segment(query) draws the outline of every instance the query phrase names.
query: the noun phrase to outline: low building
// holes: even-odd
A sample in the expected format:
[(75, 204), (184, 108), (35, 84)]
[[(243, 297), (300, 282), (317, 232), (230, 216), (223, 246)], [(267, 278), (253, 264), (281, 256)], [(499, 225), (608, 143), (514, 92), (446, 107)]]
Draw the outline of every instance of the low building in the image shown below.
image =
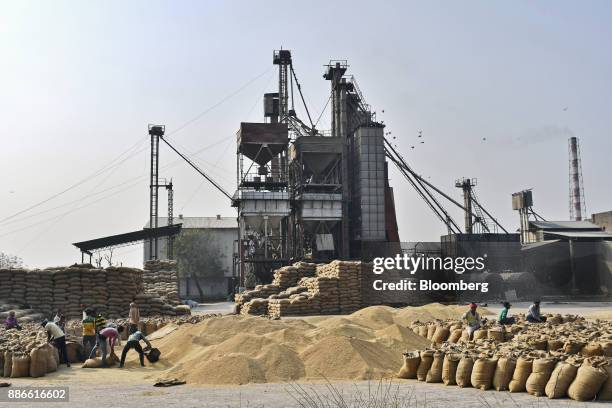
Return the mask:
[(612, 234), (612, 211), (607, 211), (603, 212), (592, 214), (591, 222), (601, 227), (605, 231)]
[[(221, 266), (218, 277), (202, 279), (201, 277), (198, 281), (205, 297), (209, 299), (219, 299), (226, 298), (233, 290), (238, 274), (234, 260), (234, 248), (238, 239), (238, 225), (235, 217), (222, 217), (218, 215), (214, 217), (184, 217), (180, 215), (172, 223), (177, 224), (182, 224), (181, 234), (191, 231), (197, 231), (211, 236), (220, 254), (219, 259)], [(196, 300), (199, 296), (199, 292), (193, 278), (184, 277), (179, 268), (180, 292), (181, 298), (192, 298)], [(158, 258), (167, 259), (167, 238), (158, 239), (157, 248)], [(145, 242), (143, 255), (144, 261), (151, 260), (149, 242)], [(158, 227), (167, 226), (167, 217), (158, 217)], [(149, 222), (144, 227), (149, 228)]]

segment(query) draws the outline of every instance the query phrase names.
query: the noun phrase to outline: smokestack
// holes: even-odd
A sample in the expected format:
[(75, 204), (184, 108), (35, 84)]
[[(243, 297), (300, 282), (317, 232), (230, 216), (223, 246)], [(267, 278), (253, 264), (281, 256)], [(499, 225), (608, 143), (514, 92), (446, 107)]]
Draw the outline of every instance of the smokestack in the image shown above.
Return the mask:
[(570, 219), (577, 221), (582, 221), (583, 212), (585, 212), (584, 201), (584, 193), (582, 183), (581, 163), (579, 146), (577, 137), (569, 137), (569, 195)]

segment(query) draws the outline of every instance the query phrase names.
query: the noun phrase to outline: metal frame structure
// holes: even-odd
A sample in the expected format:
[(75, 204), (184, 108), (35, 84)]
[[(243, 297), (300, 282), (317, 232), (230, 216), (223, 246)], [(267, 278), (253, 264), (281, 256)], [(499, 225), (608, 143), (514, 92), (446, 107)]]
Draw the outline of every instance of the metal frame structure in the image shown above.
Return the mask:
[(569, 167), (569, 204), (570, 220), (581, 221), (586, 214), (586, 210), (581, 163), (579, 141), (577, 137), (570, 137), (568, 141)]

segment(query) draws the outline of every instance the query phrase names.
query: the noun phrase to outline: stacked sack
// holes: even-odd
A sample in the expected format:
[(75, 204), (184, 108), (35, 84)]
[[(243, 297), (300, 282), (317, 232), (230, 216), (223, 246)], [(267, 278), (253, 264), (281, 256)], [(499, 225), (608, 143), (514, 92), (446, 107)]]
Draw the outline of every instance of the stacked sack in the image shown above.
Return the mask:
[[(315, 314), (336, 314), (340, 312), (339, 282), (337, 277), (318, 276), (313, 278), (305, 278), (300, 282), (300, 286), (306, 287), (309, 293), (316, 297), (318, 301), (318, 312)], [(319, 270), (317, 272), (318, 275)]]
[(356, 262), (336, 260), (328, 264), (317, 267), (317, 275), (323, 277), (338, 278), (339, 305), (340, 312), (345, 314), (354, 312), (361, 307), (361, 262)]
[(145, 292), (153, 293), (161, 297), (167, 302), (173, 305), (177, 305), (181, 303), (178, 286), (179, 284), (177, 266), (177, 262), (173, 260), (151, 260), (144, 263), (143, 283)]
[(0, 269), (0, 282), (4, 283), (0, 287), (0, 302), (9, 302), (11, 295), (11, 285), (13, 272), (8, 269)]
[(26, 272), (26, 290), (25, 303), (29, 305), (34, 309), (50, 316), (53, 312), (53, 273), (49, 270), (31, 270)]
[(247, 302), (242, 305), (240, 309), (240, 313), (246, 315), (267, 315), (268, 311), (268, 299), (254, 299)]
[(235, 295), (235, 302), (240, 305), (241, 305), (253, 299), (257, 298), (261, 298), (265, 299), (278, 294), (280, 291), (280, 286), (273, 284), (267, 284), (265, 285), (257, 285), (254, 289), (245, 291), (241, 293)]
[(105, 315), (109, 315), (109, 310), (107, 302), (109, 296), (107, 282), (107, 277), (105, 271), (91, 268), (93, 269), (84, 269), (80, 271), (81, 292), (80, 295), (80, 304), (84, 304), (94, 309), (99, 313)]
[[(142, 281), (142, 270), (133, 268), (119, 267), (108, 267), (105, 271), (108, 295), (107, 305), (108, 315), (112, 317), (119, 316), (126, 316), (129, 310), (129, 305), (134, 299), (135, 295), (144, 291), (144, 287)], [(86, 301), (82, 303), (88, 304)]]

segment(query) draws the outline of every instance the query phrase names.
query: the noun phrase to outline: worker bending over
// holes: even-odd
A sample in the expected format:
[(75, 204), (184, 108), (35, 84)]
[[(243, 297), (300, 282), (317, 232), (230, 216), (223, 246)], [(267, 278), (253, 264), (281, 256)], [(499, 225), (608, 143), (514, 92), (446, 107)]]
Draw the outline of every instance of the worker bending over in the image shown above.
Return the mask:
[(46, 319), (42, 321), (42, 325), (47, 333), (47, 341), (49, 342), (53, 341), (53, 345), (57, 348), (60, 356), (60, 361), (63, 360), (67, 367), (70, 367), (70, 362), (68, 358), (67, 348), (66, 347), (65, 334), (59, 326), (55, 322), (50, 322)]
[(126, 356), (128, 351), (133, 348), (139, 353), (140, 363), (143, 368), (144, 366), (144, 352), (140, 344), (140, 340), (144, 341), (147, 345), (147, 348), (152, 348), (151, 344), (142, 333), (141, 331), (136, 331), (129, 336), (127, 341), (123, 349), (121, 357), (120, 362), (119, 368), (123, 368), (125, 361)]

